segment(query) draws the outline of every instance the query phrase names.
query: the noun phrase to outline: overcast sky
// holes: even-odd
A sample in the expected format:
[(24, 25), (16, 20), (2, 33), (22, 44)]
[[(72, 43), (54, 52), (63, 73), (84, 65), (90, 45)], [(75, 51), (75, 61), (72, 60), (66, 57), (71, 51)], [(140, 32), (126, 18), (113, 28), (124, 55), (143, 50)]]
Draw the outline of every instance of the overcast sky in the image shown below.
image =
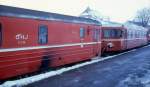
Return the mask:
[(142, 8), (150, 6), (150, 0), (0, 0), (0, 4), (3, 5), (7, 5), (12, 6), (25, 8), (37, 10), (45, 11), (49, 12), (58, 13), (69, 15), (78, 16), (81, 12), (85, 10), (87, 6), (88, 6), (93, 9), (99, 11), (102, 15), (107, 16), (109, 16), (112, 21), (122, 22), (126, 22), (125, 21), (133, 18), (138, 10)]

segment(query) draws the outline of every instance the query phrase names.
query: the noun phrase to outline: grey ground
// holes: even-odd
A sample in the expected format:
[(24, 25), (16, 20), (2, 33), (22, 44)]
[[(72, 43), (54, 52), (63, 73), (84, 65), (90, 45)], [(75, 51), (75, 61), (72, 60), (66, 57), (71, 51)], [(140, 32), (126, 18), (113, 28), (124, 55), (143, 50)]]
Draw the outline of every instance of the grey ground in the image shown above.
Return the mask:
[[(150, 87), (150, 78), (147, 77), (150, 77), (150, 46), (147, 47), (143, 47), (129, 53), (124, 54), (116, 57), (112, 59), (107, 60), (93, 64), (82, 67), (75, 70), (70, 71), (57, 76), (51, 77), (47, 79), (37, 82), (30, 84), (24, 87)], [(146, 82), (141, 82), (144, 81)]]

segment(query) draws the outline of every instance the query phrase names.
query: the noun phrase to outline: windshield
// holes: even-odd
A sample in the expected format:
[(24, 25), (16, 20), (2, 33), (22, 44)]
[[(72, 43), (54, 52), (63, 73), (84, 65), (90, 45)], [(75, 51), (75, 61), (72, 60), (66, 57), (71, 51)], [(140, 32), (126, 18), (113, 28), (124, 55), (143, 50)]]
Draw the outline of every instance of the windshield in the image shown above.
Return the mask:
[(104, 38), (121, 38), (122, 36), (122, 31), (120, 30), (112, 29), (108, 29), (103, 31), (104, 35)]

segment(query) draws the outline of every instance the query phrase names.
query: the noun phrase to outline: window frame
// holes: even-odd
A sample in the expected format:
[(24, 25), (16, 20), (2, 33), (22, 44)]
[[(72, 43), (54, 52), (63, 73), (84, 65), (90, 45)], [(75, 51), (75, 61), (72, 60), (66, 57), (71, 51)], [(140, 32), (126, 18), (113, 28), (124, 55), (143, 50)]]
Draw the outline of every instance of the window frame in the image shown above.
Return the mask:
[(79, 35), (80, 33), (80, 37), (81, 39), (85, 38), (85, 31), (86, 33), (85, 28), (81, 27), (79, 33), (80, 31)]
[[(48, 43), (48, 25), (39, 25), (38, 30), (38, 44), (43, 45)], [(45, 38), (46, 36), (45, 40), (47, 41), (43, 42), (39, 39), (41, 39), (40, 35), (41, 37), (41, 29), (44, 29), (41, 27), (46, 27), (44, 28), (46, 31), (46, 32)]]
[[(122, 33), (123, 35), (123, 31), (119, 29), (104, 29), (103, 32), (103, 37), (106, 38), (122, 38), (123, 37)], [(107, 35), (106, 36), (106, 34), (107, 34)]]

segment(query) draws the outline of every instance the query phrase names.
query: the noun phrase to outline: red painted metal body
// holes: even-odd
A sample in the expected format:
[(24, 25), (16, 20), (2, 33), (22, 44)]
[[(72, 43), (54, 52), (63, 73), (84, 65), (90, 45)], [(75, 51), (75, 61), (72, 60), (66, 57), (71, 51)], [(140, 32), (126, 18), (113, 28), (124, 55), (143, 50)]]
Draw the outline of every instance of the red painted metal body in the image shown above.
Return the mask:
[[(110, 27), (106, 26), (108, 27), (103, 26), (102, 29), (102, 52), (114, 52), (121, 51), (125, 50), (130, 49), (144, 45), (148, 44), (147, 43), (147, 30), (145, 29), (141, 29), (137, 27), (137, 29), (133, 29), (128, 27), (121, 26), (123, 27)], [(122, 31), (121, 32), (121, 37), (117, 38), (119, 37), (115, 38), (111, 37), (105, 38), (104, 35), (104, 30), (115, 30), (113, 29), (118, 30)], [(111, 44), (111, 48), (110, 46)]]
[(102, 29), (102, 52), (113, 52), (120, 51), (124, 49), (123, 46), (124, 48), (124, 43), (123, 38), (124, 40), (123, 32), (122, 35), (123, 36), (117, 37), (104, 37), (104, 31), (107, 30), (117, 30), (118, 32), (118, 30), (122, 32), (125, 30), (124, 29), (123, 27), (107, 27), (103, 26)]
[[(50, 20), (42, 20), (26, 18), (14, 17), (4, 16), (0, 16), (1, 29), (2, 37), (0, 49), (0, 80), (5, 79), (19, 75), (20, 75), (37, 71), (41, 68), (46, 67), (55, 67), (63, 65), (77, 62), (86, 60), (91, 59), (91, 58), (101, 54), (101, 36), (100, 38), (101, 32), (101, 27), (100, 25), (81, 23), (66, 22), (62, 21)], [(44, 25), (48, 26), (48, 40), (47, 44), (39, 44), (38, 39), (38, 34), (39, 36), (38, 30), (40, 25)], [(80, 38), (80, 28), (84, 28), (85, 29), (84, 38)], [(94, 33), (97, 29), (99, 32), (99, 36), (96, 41), (94, 38)]]

